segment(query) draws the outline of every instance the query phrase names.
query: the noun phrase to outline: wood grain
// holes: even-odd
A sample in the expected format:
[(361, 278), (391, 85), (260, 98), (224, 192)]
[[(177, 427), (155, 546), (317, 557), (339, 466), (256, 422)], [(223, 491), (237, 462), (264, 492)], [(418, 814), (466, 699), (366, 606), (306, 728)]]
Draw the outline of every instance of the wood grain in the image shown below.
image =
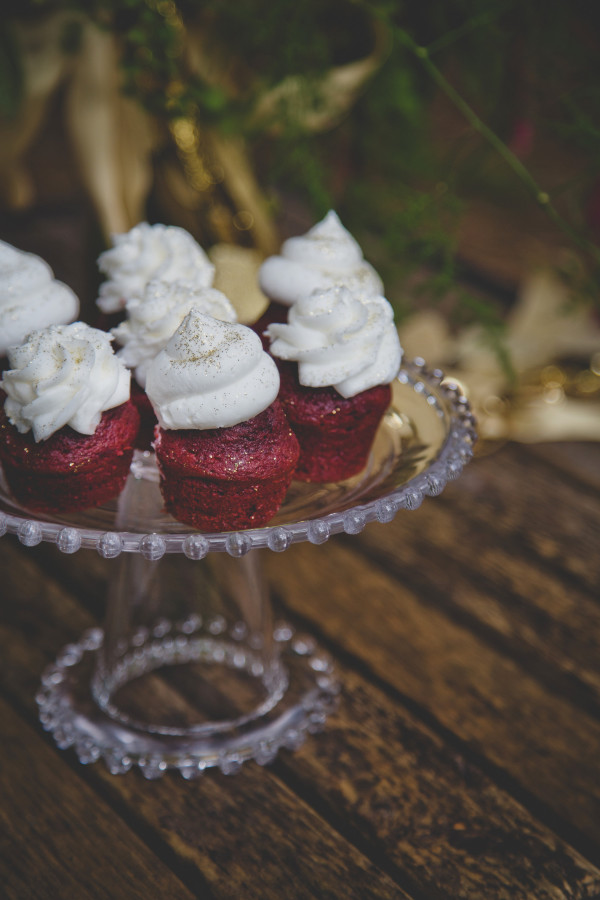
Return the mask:
[(146, 900), (150, 896), (163, 896), (179, 900), (191, 900), (193, 895), (170, 869), (81, 777), (73, 773), (64, 757), (40, 737), (38, 729), (31, 728), (4, 701), (0, 699), (0, 718), (2, 722), (2, 746), (0, 774), (0, 844), (1, 896), (7, 900), (37, 900), (41, 898), (111, 899), (117, 896)]
[(538, 444), (527, 445), (526, 451), (527, 455), (534, 460), (538, 459), (542, 460), (556, 471), (569, 475), (583, 486), (600, 491), (600, 446), (594, 442), (562, 442), (564, 443)]
[(541, 456), (534, 457), (524, 449), (513, 445), (506, 445), (500, 452), (467, 469), (453, 493), (453, 505), (458, 514), (466, 516), (478, 526), (512, 538), (513, 542), (549, 569), (572, 577), (597, 595), (600, 582), (600, 555), (597, 551), (600, 534), (600, 510), (597, 492), (584, 485), (578, 485), (543, 460)]
[(600, 606), (597, 595), (567, 574), (556, 571), (526, 551), (511, 530), (500, 530), (470, 514), (457, 500), (458, 486), (449, 488), (446, 496), (433, 503), (426, 503), (414, 513), (398, 516), (391, 527), (374, 526), (365, 530), (352, 546), (400, 581), (408, 584), (427, 601), (465, 625), (476, 628), (483, 639), (518, 659), (523, 666), (551, 682), (554, 690), (565, 693), (576, 704), (587, 702), (600, 711)]
[[(338, 833), (274, 775), (256, 766), (244, 770), (234, 779), (213, 772), (192, 785), (175, 776), (151, 784), (134, 772), (116, 779), (100, 766), (84, 774), (95, 790), (107, 796), (135, 828), (162, 847), (173, 868), (192, 889), (196, 878), (209, 887), (212, 895), (219, 898), (280, 898), (287, 895), (290, 884), (294, 884), (294, 898), (337, 897), (341, 880), (345, 883), (345, 896), (352, 898), (409, 898), (402, 888)], [(1, 683), (3, 692), (23, 713), (33, 718), (33, 697), (42, 668), (50, 661), (63, 644), (94, 623), (89, 614), (49, 578), (40, 579), (32, 554), (21, 551), (11, 541), (0, 542), (0, 558), (7, 573), (4, 586), (11, 603), (4, 607), (0, 635)], [(18, 814), (18, 809), (11, 809), (11, 819)]]
[(268, 559), (271, 581), (288, 607), (333, 641), (406, 698), (419, 705), (443, 725), (499, 767), (571, 823), (600, 839), (600, 786), (598, 752), (600, 745), (600, 722), (550, 692), (515, 661), (499, 653), (398, 582), (382, 572), (368, 570), (353, 551), (331, 541), (326, 554), (318, 555), (320, 549), (304, 545), (292, 548), (303, 576), (299, 581), (296, 567), (276, 556)]
[(311, 791), (321, 805), (325, 801), (330, 815), (339, 818), (369, 840), (372, 852), (384, 851), (391, 864), (410, 874), (411, 879), (426, 896), (451, 896), (458, 899), (483, 897), (548, 898), (587, 897), (592, 890), (600, 892), (600, 871), (535, 820), (522, 806), (412, 715), (344, 666), (340, 668), (344, 689), (342, 708), (313, 748), (285, 756), (279, 767), (292, 774), (298, 791)]
[[(539, 489), (539, 472), (524, 486), (526, 462), (521, 451), (510, 446), (494, 457), (475, 462), (463, 479), (442, 498), (426, 502), (417, 513), (399, 514), (390, 526), (369, 526), (358, 539), (331, 541), (325, 554), (306, 544), (291, 551), (299, 557), (294, 566), (278, 557), (267, 558), (272, 582), (287, 606), (351, 655), (361, 659), (365, 667), (511, 777), (576, 828), (599, 837), (598, 751), (600, 734), (595, 707), (577, 695), (581, 684), (588, 688), (588, 699), (597, 699), (599, 626), (597, 595), (585, 585), (598, 557), (588, 566), (593, 531), (598, 521), (598, 500), (589, 493), (555, 476), (555, 494), (570, 498), (585, 514), (578, 521), (585, 539), (577, 541), (569, 521), (541, 515), (544, 499), (538, 501), (533, 515), (538, 523), (537, 542), (556, 541), (562, 548), (562, 534), (566, 533), (562, 584), (542, 554), (525, 547), (515, 551), (514, 530), (524, 526), (526, 503), (522, 496)], [(356, 558), (356, 547), (366, 548), (370, 566)], [(584, 579), (569, 574), (581, 569), (587, 573)], [(539, 664), (530, 661), (535, 649)]]
[[(15, 886), (27, 873), (32, 898), (45, 896), (43, 868), (22, 845), (28, 834), (12, 823), (40, 796), (39, 835), (51, 829), (55, 798), (84, 795), (85, 806), (116, 822), (114, 832), (82, 817), (79, 868), (72, 873), (72, 896), (104, 897), (116, 880), (113, 866), (92, 884), (94, 834), (99, 833), (103, 854), (119, 859), (120, 831), (133, 835), (141, 855), (184, 893), (207, 898), (402, 898), (443, 900), (589, 900), (600, 897), (599, 663), (600, 619), (591, 548), (600, 513), (592, 456), (584, 446), (576, 472), (562, 456), (508, 446), (474, 464), (444, 495), (384, 526), (370, 525), (359, 537), (336, 537), (323, 547), (303, 545), (265, 557), (269, 577), (284, 612), (324, 643), (335, 657), (344, 688), (341, 706), (322, 734), (311, 738), (298, 753), (283, 752), (269, 770), (249, 764), (233, 779), (213, 771), (192, 784), (175, 776), (148, 783), (137, 772), (114, 778), (100, 765), (83, 768), (41, 736), (33, 701), (41, 671), (63, 645), (102, 619), (106, 586), (112, 563), (87, 550), (67, 558), (49, 544), (27, 551), (12, 537), (0, 540), (2, 580), (0, 612), (0, 715), (6, 705), (10, 748), (0, 746), (0, 758), (12, 783), (3, 793), (2, 824), (16, 838), (0, 867), (0, 878)], [(582, 514), (574, 518), (552, 514), (552, 499), (542, 490), (552, 475), (553, 497)], [(164, 682), (164, 702), (186, 704), (175, 680)], [(34, 791), (42, 779), (49, 784), (48, 800)], [(50, 877), (59, 879), (64, 861), (57, 856)], [(32, 759), (18, 753), (19, 743), (28, 740)]]

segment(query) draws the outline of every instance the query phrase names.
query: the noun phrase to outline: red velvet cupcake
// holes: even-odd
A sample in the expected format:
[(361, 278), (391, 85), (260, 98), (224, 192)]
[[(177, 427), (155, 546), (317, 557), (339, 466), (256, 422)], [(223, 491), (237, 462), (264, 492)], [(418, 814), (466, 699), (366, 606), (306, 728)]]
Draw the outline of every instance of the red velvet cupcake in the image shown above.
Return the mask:
[(9, 351), (10, 369), (5, 372), (1, 385), (7, 396), (0, 417), (0, 458), (8, 485), (17, 500), (32, 510), (69, 512), (99, 505), (120, 493), (127, 477), (139, 424), (139, 414), (129, 399), (129, 372), (113, 353), (109, 335), (80, 323), (67, 326), (54, 326), (31, 334), (24, 344)]
[(0, 411), (0, 459), (9, 488), (17, 500), (29, 509), (46, 512), (68, 512), (97, 506), (118, 495), (123, 487), (129, 471), (139, 419), (135, 406), (130, 401), (104, 413), (92, 439), (65, 426), (45, 441), (36, 444), (31, 433), (21, 434), (9, 423), (4, 412)]
[(161, 489), (167, 510), (178, 520), (204, 531), (228, 531), (265, 525), (279, 509), (292, 478), (299, 453), (298, 443), (277, 400), (279, 377), (275, 363), (262, 349), (259, 338), (247, 327), (222, 322), (192, 310), (166, 347), (148, 367), (146, 388), (160, 424), (156, 429), (155, 450), (161, 478)]
[(278, 401), (274, 401), (266, 410), (247, 421), (228, 428), (177, 431), (157, 429), (155, 448), (162, 479), (161, 486), (166, 507), (176, 519), (208, 532), (244, 529), (264, 525), (273, 517), (281, 505), (293, 474), (299, 453), (298, 444)]
[(309, 482), (326, 482), (341, 481), (361, 471), (366, 463), (376, 430), (391, 401), (391, 388), (389, 384), (378, 385), (351, 398), (343, 398), (333, 387), (311, 388), (299, 384), (296, 365), (288, 363), (280, 366), (281, 384), (279, 398), (285, 410), (286, 416), (298, 440), (301, 450), (294, 477), (298, 480)]
[(310, 482), (328, 482), (344, 480), (356, 474), (364, 468), (379, 423), (391, 401), (391, 383), (398, 371), (402, 354), (389, 303), (382, 296), (361, 300), (344, 288), (333, 288), (326, 291), (316, 291), (308, 298), (299, 301), (290, 310), (287, 324), (271, 324), (268, 329), (272, 355), (288, 362), (280, 363), (281, 380), (280, 399), (300, 445), (300, 453), (295, 478)]

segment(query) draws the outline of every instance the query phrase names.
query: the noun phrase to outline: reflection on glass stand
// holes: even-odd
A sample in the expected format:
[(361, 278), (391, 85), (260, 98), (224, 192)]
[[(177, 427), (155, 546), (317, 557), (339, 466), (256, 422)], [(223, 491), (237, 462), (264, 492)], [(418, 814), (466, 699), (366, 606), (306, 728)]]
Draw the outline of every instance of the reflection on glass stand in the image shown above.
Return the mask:
[(213, 765), (230, 775), (250, 758), (263, 765), (272, 761), (281, 747), (298, 748), (309, 734), (321, 730), (337, 702), (339, 687), (331, 661), (309, 637), (295, 634), (290, 625), (273, 623), (270, 596), (262, 577), (260, 554), (267, 549), (279, 552), (304, 539), (319, 545), (338, 532), (357, 534), (369, 521), (391, 522), (397, 511), (417, 508), (425, 495), (438, 495), (449, 480), (457, 477), (471, 456), (475, 439), (474, 418), (458, 386), (444, 382), (441, 371), (428, 372), (422, 359), (403, 366), (394, 387), (394, 401), (379, 430), (368, 465), (358, 476), (336, 485), (293, 485), (280, 512), (269, 527), (215, 535), (192, 533), (163, 513), (153, 455), (137, 454), (131, 475), (117, 504), (64, 518), (32, 518), (9, 497), (4, 485), (0, 491), (0, 533), (14, 532), (27, 547), (49, 539), (67, 554), (88, 546), (114, 560), (104, 628), (86, 631), (78, 643), (66, 646), (44, 674), (37, 698), (41, 720), (61, 748), (73, 747), (83, 764), (103, 758), (112, 773), (122, 773), (136, 764), (148, 779), (175, 768), (186, 778), (194, 778)]

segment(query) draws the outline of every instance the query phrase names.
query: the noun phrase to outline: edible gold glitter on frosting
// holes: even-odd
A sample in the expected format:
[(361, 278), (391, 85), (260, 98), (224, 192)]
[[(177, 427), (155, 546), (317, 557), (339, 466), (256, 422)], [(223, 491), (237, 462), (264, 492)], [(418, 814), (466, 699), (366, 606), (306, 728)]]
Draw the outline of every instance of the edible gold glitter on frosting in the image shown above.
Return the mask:
[(216, 289), (199, 286), (191, 282), (181, 281), (171, 282), (151, 281), (140, 294), (127, 301), (126, 308), (127, 320), (111, 330), (116, 340), (121, 346), (118, 355), (133, 372), (138, 383), (144, 389), (147, 369), (151, 361), (166, 345), (192, 307), (196, 307), (199, 311), (224, 321), (237, 322), (236, 311), (225, 295)]
[(161, 426), (167, 429), (204, 429), (230, 427), (258, 415), (274, 401), (279, 391), (279, 375), (274, 361), (264, 351), (259, 337), (245, 326), (223, 322), (192, 309), (168, 343), (152, 362), (147, 371), (146, 390)]

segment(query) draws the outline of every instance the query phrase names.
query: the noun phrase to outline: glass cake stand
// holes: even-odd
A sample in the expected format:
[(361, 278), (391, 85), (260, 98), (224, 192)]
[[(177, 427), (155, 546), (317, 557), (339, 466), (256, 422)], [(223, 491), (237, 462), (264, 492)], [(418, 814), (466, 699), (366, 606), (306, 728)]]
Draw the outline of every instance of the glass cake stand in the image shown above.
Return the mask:
[(393, 385), (393, 401), (380, 426), (365, 470), (344, 482), (322, 485), (293, 482), (282, 509), (267, 527), (212, 535), (193, 532), (164, 513), (153, 454), (136, 452), (125, 489), (114, 503), (78, 514), (31, 514), (12, 499), (4, 482), (0, 480), (0, 534), (14, 533), (25, 547), (53, 541), (64, 554), (91, 547), (114, 562), (109, 583), (105, 626), (86, 631), (78, 642), (65, 646), (44, 673), (37, 697), (41, 721), (61, 748), (73, 747), (82, 764), (103, 758), (112, 774), (123, 773), (136, 764), (147, 778), (155, 778), (172, 768), (191, 780), (213, 765), (230, 775), (250, 758), (263, 765), (272, 761), (282, 746), (295, 750), (309, 734), (322, 729), (330, 712), (335, 709), (340, 687), (331, 661), (310, 636), (299, 635), (286, 623), (273, 623), (270, 597), (261, 574), (260, 550), (281, 552), (300, 541), (322, 544), (335, 533), (358, 534), (370, 521), (390, 522), (399, 510), (415, 510), (426, 496), (437, 496), (471, 458), (476, 437), (474, 417), (460, 387), (418, 359), (403, 365)]

